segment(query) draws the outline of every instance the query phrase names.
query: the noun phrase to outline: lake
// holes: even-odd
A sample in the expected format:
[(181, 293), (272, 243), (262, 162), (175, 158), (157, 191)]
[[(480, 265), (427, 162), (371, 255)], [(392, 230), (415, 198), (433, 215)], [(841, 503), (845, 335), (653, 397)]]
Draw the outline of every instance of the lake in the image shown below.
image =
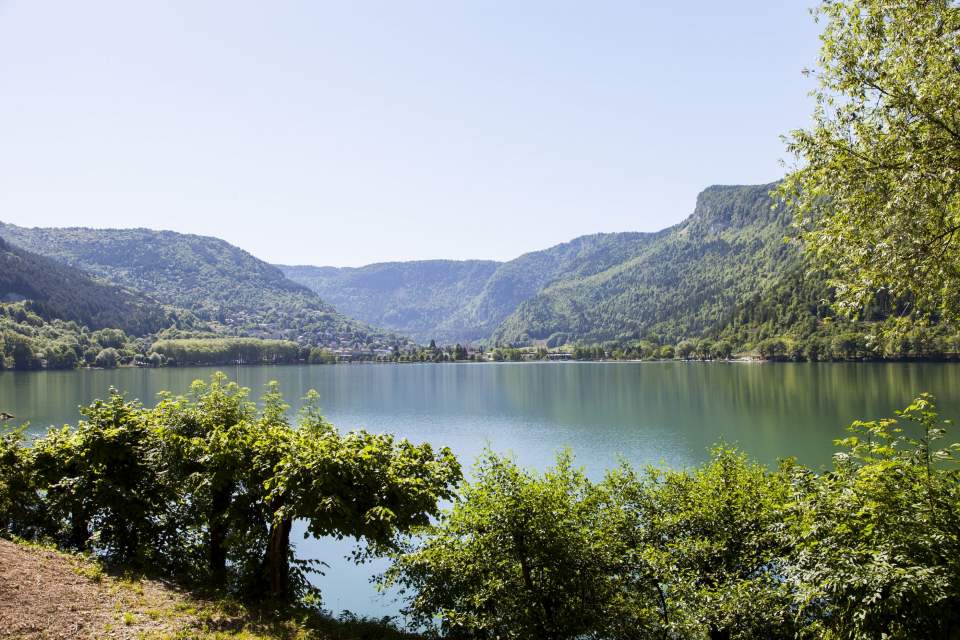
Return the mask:
[[(597, 478), (623, 458), (635, 464), (693, 465), (707, 458), (710, 445), (721, 441), (739, 446), (756, 459), (773, 465), (779, 457), (795, 456), (803, 463), (817, 467), (829, 464), (833, 442), (852, 420), (889, 416), (923, 390), (938, 396), (942, 417), (960, 418), (960, 365), (947, 363), (708, 363), (652, 362), (648, 363), (549, 363), (256, 366), (235, 367), (225, 372), (256, 394), (269, 380), (278, 380), (294, 412), (307, 389), (317, 389), (325, 415), (342, 429), (361, 427), (452, 447), (467, 468), (487, 446), (500, 453), (512, 453), (522, 464), (543, 468), (551, 463), (557, 451), (569, 446), (590, 475)], [(161, 389), (183, 394), (193, 380), (223, 368), (87, 370), (83, 371), (0, 372), (0, 409), (31, 423), (30, 432), (41, 432), (49, 425), (77, 422), (77, 406), (106, 395), (110, 386), (126, 391), (128, 396), (150, 404)], [(341, 559), (352, 547), (344, 542), (305, 540), (298, 543), (298, 555), (323, 559), (332, 565), (327, 575), (319, 579), (327, 608), (369, 615), (390, 614), (399, 608), (388, 596), (377, 595), (367, 581), (383, 564), (356, 568)]]

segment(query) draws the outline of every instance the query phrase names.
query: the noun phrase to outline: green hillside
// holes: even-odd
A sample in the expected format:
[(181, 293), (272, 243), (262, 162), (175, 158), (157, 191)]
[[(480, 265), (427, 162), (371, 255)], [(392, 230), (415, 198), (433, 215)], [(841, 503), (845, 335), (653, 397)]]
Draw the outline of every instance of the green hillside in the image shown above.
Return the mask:
[(790, 220), (788, 212), (773, 210), (769, 194), (771, 186), (712, 186), (699, 195), (694, 213), (683, 223), (656, 233), (613, 233), (584, 236), (504, 263), (443, 261), (377, 264), (357, 269), (282, 267), (290, 278), (307, 285), (348, 313), (366, 321), (410, 333), (422, 342), (432, 338), (445, 342), (487, 340), (522, 345), (542, 341), (559, 344), (581, 341), (626, 341), (656, 334), (668, 341), (698, 335), (731, 319), (738, 306), (761, 295), (801, 263), (798, 249), (783, 242)]
[(0, 238), (0, 301), (8, 303), (26, 300), (32, 301), (31, 311), (46, 319), (57, 319), (75, 322), (93, 329), (118, 328), (131, 335), (142, 335), (158, 331), (170, 325), (170, 318), (159, 303), (140, 294), (121, 287), (96, 281), (78, 269), (19, 248)]
[(492, 275), (479, 294), (440, 327), (441, 331), (458, 333), (466, 340), (486, 339), (520, 305), (558, 279), (587, 277), (621, 263), (637, 253), (656, 238), (658, 234), (630, 233), (591, 234), (544, 250), (528, 253), (501, 265)]
[(358, 268), (308, 267), (280, 267), (289, 278), (308, 286), (345, 313), (365, 321), (410, 335), (424, 343), (432, 339), (448, 343), (484, 340), (522, 303), (559, 278), (589, 276), (627, 260), (655, 238), (658, 234), (632, 233), (610, 233), (585, 236), (539, 251), (531, 252), (505, 263), (489, 261), (426, 261), (381, 263)]
[(571, 274), (558, 279), (521, 305), (491, 334), (494, 341), (520, 343), (543, 340), (559, 343), (578, 341), (628, 340), (654, 334), (667, 341), (696, 336), (726, 320), (733, 308), (765, 291), (800, 264), (799, 249), (783, 241), (788, 230), (789, 212), (774, 210), (768, 193), (772, 186), (712, 186), (699, 195), (694, 213), (686, 221), (652, 237), (633, 256), (606, 269), (587, 275)]
[[(913, 357), (957, 352), (950, 327), (922, 328), (902, 342), (881, 344), (868, 338), (877, 323), (894, 312), (879, 298), (855, 322), (838, 318), (826, 274), (810, 270), (796, 243), (789, 242), (791, 213), (772, 204), (769, 186), (713, 186), (699, 194), (694, 211), (684, 222), (656, 233), (616, 233), (585, 236), (502, 263), (491, 261), (427, 261), (382, 263), (359, 268), (272, 266), (219, 239), (150, 230), (28, 229), (0, 224), (0, 232), (13, 241), (70, 265), (64, 266), (36, 255), (31, 263), (9, 251), (6, 285), (8, 300), (31, 299), (31, 312), (89, 325), (121, 327), (138, 336), (171, 325), (155, 304), (138, 303), (140, 290), (172, 309), (189, 309), (204, 325), (194, 327), (217, 335), (289, 340), (304, 345), (387, 347), (404, 341), (363, 323), (381, 326), (425, 343), (482, 342), (512, 346), (616, 343), (624, 353), (653, 349), (639, 345), (675, 345), (686, 340), (723, 340), (732, 351), (753, 351), (772, 357), (839, 358), (888, 356)], [(123, 288), (111, 287), (77, 274), (76, 267)], [(196, 338), (193, 334), (174, 334), (170, 338)]]
[(28, 228), (0, 223), (0, 235), (29, 250), (82, 269), (109, 282), (143, 292), (165, 304), (188, 309), (220, 334), (289, 339), (312, 344), (365, 344), (397, 341), (393, 337), (345, 317), (307, 288), (286, 278), (279, 269), (224, 241), (215, 238), (144, 229)]
[(358, 268), (345, 268), (277, 265), (289, 279), (307, 286), (344, 314), (374, 325), (390, 329), (409, 336), (422, 343), (435, 339), (439, 341), (454, 342), (463, 337), (454, 329), (441, 329), (452, 315), (457, 313), (479, 294), (501, 263), (493, 261), (468, 260), (464, 261), (431, 260), (374, 264)]

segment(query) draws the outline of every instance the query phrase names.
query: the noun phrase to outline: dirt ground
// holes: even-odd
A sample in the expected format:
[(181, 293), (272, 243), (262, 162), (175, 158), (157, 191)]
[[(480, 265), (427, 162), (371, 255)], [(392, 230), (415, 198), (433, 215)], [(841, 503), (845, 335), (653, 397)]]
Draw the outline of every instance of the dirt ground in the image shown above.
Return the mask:
[(103, 574), (98, 566), (81, 558), (37, 547), (28, 547), (0, 539), (0, 638), (59, 640), (74, 639), (129, 639), (164, 636), (184, 628), (184, 613), (179, 593), (160, 583), (147, 580), (127, 579)]

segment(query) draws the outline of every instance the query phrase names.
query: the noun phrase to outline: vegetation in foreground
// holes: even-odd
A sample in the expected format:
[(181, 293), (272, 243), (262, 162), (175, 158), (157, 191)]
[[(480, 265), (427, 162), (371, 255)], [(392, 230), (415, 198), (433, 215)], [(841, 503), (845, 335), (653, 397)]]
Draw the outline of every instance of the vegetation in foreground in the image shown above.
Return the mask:
[(960, 633), (960, 445), (939, 446), (948, 424), (939, 420), (931, 397), (921, 396), (894, 419), (854, 424), (829, 470), (819, 473), (788, 460), (772, 471), (728, 447), (717, 447), (708, 462), (696, 469), (635, 469), (625, 464), (593, 482), (563, 453), (554, 468), (537, 474), (490, 452), (479, 461), (470, 482), (461, 482), (459, 464), (449, 451), (364, 432), (340, 433), (317, 413), (312, 393), (295, 429), (274, 383), (256, 407), (245, 391), (218, 374), (209, 382), (197, 381), (188, 397), (163, 396), (152, 410), (114, 394), (87, 407), (79, 425), (52, 430), (28, 444), (21, 430), (7, 431), (0, 440), (0, 530), (4, 535), (52, 543), (63, 549), (91, 553), (105, 565), (150, 572), (205, 594), (238, 599), (256, 610), (321, 610), (323, 596), (307, 581), (314, 562), (295, 555), (289, 536), (295, 519), (313, 536), (352, 537), (362, 542), (355, 559), (386, 555), (394, 560), (382, 581), (399, 586), (407, 596), (407, 612), (419, 630), (455, 638), (631, 639), (644, 638), (951, 638)]
[(286, 419), (286, 406), (274, 382), (261, 399), (261, 408), (247, 399), (247, 392), (218, 373), (208, 382), (196, 381), (188, 397), (163, 396), (152, 410), (115, 392), (83, 409), (84, 419), (75, 427), (53, 428), (26, 446), (21, 429), (4, 434), (1, 464), (0, 529), (27, 539), (50, 540), (62, 548), (94, 552), (110, 563), (159, 571), (180, 581), (254, 600), (290, 601), (312, 594), (305, 577), (310, 566), (294, 557), (290, 538), (294, 520), (303, 521), (310, 535), (351, 536), (366, 543), (365, 554), (377, 554), (395, 548), (397, 535), (438, 515), (437, 501), (449, 499), (460, 476), (460, 466), (450, 451), (360, 431), (341, 434), (318, 414), (312, 392), (295, 427)]
[(566, 453), (542, 475), (522, 469), (509, 460), (490, 454), (477, 464), (474, 481), (463, 488), (460, 501), (406, 553), (398, 555), (386, 578), (408, 589), (411, 613), (450, 638), (499, 638), (952, 638), (960, 635), (960, 480), (956, 455), (960, 445), (936, 448), (943, 431), (929, 397), (920, 397), (894, 419), (854, 424), (828, 472), (816, 473), (788, 460), (772, 471), (728, 447), (716, 447), (709, 462), (693, 470), (637, 469), (624, 465), (592, 483)]

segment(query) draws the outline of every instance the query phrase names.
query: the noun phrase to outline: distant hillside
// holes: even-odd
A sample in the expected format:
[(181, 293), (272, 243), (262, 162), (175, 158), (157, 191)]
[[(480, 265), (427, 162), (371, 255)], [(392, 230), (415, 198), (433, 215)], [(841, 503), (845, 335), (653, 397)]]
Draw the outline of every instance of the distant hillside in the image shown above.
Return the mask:
[(0, 238), (0, 302), (33, 301), (31, 308), (43, 318), (67, 320), (92, 329), (119, 328), (130, 335), (143, 335), (161, 330), (170, 324), (170, 318), (159, 303), (140, 294), (120, 287), (95, 281), (82, 271), (17, 247)]
[(463, 338), (459, 331), (443, 328), (451, 316), (459, 312), (480, 293), (500, 264), (494, 261), (466, 261), (430, 260), (373, 264), (359, 268), (345, 268), (277, 265), (289, 279), (307, 286), (348, 316), (410, 336), (423, 344), (434, 338), (447, 343)]
[(521, 305), (553, 282), (568, 277), (586, 277), (610, 268), (634, 255), (655, 238), (656, 234), (626, 232), (584, 236), (544, 250), (528, 253), (501, 265), (486, 283), (482, 291), (459, 312), (441, 326), (462, 332), (465, 337), (475, 340), (489, 337), (505, 319)]
[(684, 222), (660, 233), (627, 260), (589, 275), (572, 274), (558, 279), (521, 305), (492, 333), (492, 340), (514, 343), (548, 340), (553, 342), (623, 340), (655, 334), (668, 341), (699, 334), (726, 321), (736, 306), (761, 294), (799, 266), (801, 259), (798, 247), (783, 242), (790, 220), (789, 212), (773, 209), (769, 193), (773, 185), (755, 186), (712, 186), (699, 195), (694, 213)]
[(502, 263), (445, 261), (379, 264), (357, 269), (283, 267), (288, 276), (308, 286), (356, 317), (414, 335), (423, 342), (432, 337), (445, 342), (489, 340), (522, 345), (546, 340), (553, 344), (581, 341), (629, 340), (656, 334), (667, 340), (699, 335), (728, 321), (738, 306), (758, 297), (801, 263), (799, 249), (783, 242), (791, 220), (788, 212), (773, 210), (769, 192), (773, 185), (754, 186), (712, 186), (699, 195), (694, 212), (685, 222), (656, 233), (614, 233), (585, 236)]
[(634, 233), (612, 233), (586, 236), (544, 250), (528, 253), (506, 263), (487, 261), (429, 261), (382, 263), (359, 268), (307, 267), (279, 267), (293, 280), (305, 284), (343, 311), (357, 318), (411, 335), (424, 342), (434, 339), (443, 342), (465, 342), (485, 339), (522, 303), (559, 278), (591, 275), (626, 260), (655, 238), (656, 234)]
[(26, 228), (0, 223), (0, 235), (29, 250), (85, 270), (97, 277), (119, 285), (144, 292), (161, 302), (190, 310), (221, 334), (290, 339), (311, 343), (393, 341), (392, 337), (342, 315), (309, 289), (286, 278), (280, 270), (217, 238), (142, 229)]

